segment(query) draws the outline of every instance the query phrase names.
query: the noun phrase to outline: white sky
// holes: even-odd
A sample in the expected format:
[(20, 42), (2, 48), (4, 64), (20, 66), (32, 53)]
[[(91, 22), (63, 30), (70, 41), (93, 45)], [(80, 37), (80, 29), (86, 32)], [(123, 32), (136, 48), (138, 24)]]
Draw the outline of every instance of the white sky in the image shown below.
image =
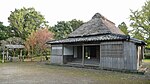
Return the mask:
[(45, 16), (46, 20), (48, 21), (51, 26), (55, 24), (56, 24), (57, 21), (68, 21), (73, 19), (77, 19), (82, 20), (85, 22), (91, 19), (94, 14), (98, 12), (100, 13), (107, 18), (117, 24), (116, 25), (116, 26), (122, 22), (125, 21), (128, 25), (129, 21), (128, 18), (131, 13), (130, 14), (130, 9), (136, 10), (137, 9), (141, 8), (141, 6), (143, 6), (145, 1), (147, 0), (1, 0), (0, 3), (0, 21), (4, 23), (4, 25), (9, 25), (7, 17), (8, 18), (10, 14), (10, 11), (14, 11), (16, 9), (14, 8), (19, 9), (23, 7), (34, 7), (37, 11), (41, 12), (41, 14)]

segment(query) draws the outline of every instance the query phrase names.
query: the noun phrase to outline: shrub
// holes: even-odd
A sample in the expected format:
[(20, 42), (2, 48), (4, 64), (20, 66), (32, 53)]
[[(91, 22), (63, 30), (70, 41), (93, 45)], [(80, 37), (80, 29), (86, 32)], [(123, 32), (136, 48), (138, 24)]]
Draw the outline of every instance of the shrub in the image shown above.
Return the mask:
[(145, 53), (144, 55), (145, 59), (150, 59), (150, 53)]

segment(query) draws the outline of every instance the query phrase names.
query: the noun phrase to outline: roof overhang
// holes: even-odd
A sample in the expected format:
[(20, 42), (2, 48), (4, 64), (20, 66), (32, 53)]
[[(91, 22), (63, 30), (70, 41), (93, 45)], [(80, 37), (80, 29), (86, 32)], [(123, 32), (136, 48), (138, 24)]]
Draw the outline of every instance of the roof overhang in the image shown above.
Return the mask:
[(128, 36), (127, 35), (113, 34), (103, 34), (105, 35), (100, 35), (90, 36), (76, 37), (72, 38), (68, 38), (60, 40), (56, 40), (47, 42), (49, 44), (57, 44), (70, 43), (83, 42), (87, 42), (100, 41), (110, 41), (114, 40), (112, 41), (117, 40), (124, 40), (128, 39)]
[(60, 40), (48, 41), (47, 44), (61, 44), (72, 43), (85, 42), (89, 42), (104, 41), (129, 41), (139, 45), (145, 45), (147, 44), (143, 41), (138, 39), (132, 38), (128, 35), (114, 34), (103, 34), (105, 35), (100, 35), (90, 36), (76, 37), (62, 39)]

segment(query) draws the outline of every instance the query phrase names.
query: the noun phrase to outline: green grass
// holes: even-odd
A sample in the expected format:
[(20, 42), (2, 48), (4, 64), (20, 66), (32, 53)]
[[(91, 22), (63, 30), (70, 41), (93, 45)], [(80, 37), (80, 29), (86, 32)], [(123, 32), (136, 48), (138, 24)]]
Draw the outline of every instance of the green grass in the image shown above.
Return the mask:
[(0, 63), (2, 63), (2, 59), (0, 57)]
[[(0, 75), (0, 78), (13, 77), (12, 79), (19, 79), (17, 78), (21, 75), (24, 79), (22, 80), (29, 80), (28, 77), (31, 77), (31, 79), (35, 77), (40, 78), (37, 80), (41, 80), (39, 79), (44, 78), (44, 80), (50, 81), (54, 81), (54, 80), (58, 79), (58, 81), (63, 82), (69, 80), (73, 80), (71, 81), (75, 82), (76, 79), (82, 82), (83, 83), (79, 83), (82, 84), (84, 83), (80, 80), (84, 80), (86, 82), (83, 84), (150, 84), (150, 80), (148, 78), (150, 77), (147, 72), (145, 75), (134, 74), (132, 73), (125, 73), (117, 72), (102, 70), (86, 69), (82, 68), (68, 67), (60, 66), (48, 65), (40, 64), (36, 62), (21, 62), (17, 63), (13, 62), (12, 63), (8, 63), (0, 64), (0, 67), (5, 67), (6, 70), (0, 69), (0, 70), (5, 71), (7, 71), (7, 67), (9, 69), (11, 68), (14, 72), (16, 66), (16, 70), (18, 66), (19, 68), (19, 70), (16, 72), (21, 71), (21, 74), (20, 72), (18, 77), (15, 73), (13, 76), (11, 72), (11, 76), (3, 75), (5, 76)], [(147, 63), (147, 67), (148, 65), (149, 67), (150, 63)], [(93, 81), (88, 83), (87, 82), (87, 81)], [(73, 83), (76, 84), (78, 84), (77, 83)], [(146, 61), (148, 60), (143, 60)], [(12, 68), (10, 67), (14, 67)], [(36, 77), (35, 75), (36, 73)], [(4, 79), (3, 81), (5, 81)], [(59, 80), (63, 80), (61, 81)], [(10, 71), (9, 72), (10, 74)], [(29, 75), (26, 75), (27, 74)], [(59, 76), (59, 79), (58, 78)]]
[(150, 63), (150, 59), (145, 59), (142, 61)]

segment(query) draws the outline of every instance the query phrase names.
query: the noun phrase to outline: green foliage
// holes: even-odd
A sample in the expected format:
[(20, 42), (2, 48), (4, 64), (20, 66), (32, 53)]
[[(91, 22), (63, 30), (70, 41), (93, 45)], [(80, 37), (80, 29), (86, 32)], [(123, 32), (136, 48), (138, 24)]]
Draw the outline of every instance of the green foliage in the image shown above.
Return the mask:
[(150, 0), (146, 1), (144, 6), (143, 6), (141, 10), (137, 10), (135, 11), (131, 10), (130, 21), (131, 22), (130, 26), (133, 28), (131, 32), (132, 36), (139, 39), (144, 40), (147, 42), (147, 48), (150, 48)]
[(1, 40), (0, 42), (1, 46), (0, 44), (0, 50), (5, 48), (5, 45), (12, 44), (16, 45), (19, 44), (23, 44), (24, 42), (24, 40), (18, 37), (11, 37), (5, 40)]
[(7, 39), (6, 38), (6, 43), (9, 44), (14, 44), (15, 45), (20, 44), (24, 44), (24, 40), (18, 37), (11, 37)]
[(4, 40), (8, 38), (13, 36), (13, 34), (11, 30), (11, 27), (7, 26), (4, 26), (2, 22), (0, 22), (0, 40)]
[(144, 55), (145, 59), (150, 59), (150, 53), (145, 53)]
[(9, 15), (8, 20), (10, 24), (10, 25), (13, 29), (15, 33), (15, 36), (22, 37), (20, 38), (25, 39), (27, 37), (28, 37), (29, 34), (34, 31), (41, 27), (46, 26), (47, 21), (46, 23), (44, 16), (39, 13), (41, 12), (37, 12), (34, 8), (24, 8), (24, 7), (20, 9), (15, 9), (15, 11), (11, 12), (10, 17)]
[(74, 19), (70, 21), (61, 21), (57, 22), (57, 24), (49, 29), (55, 34), (54, 37), (55, 39), (59, 39), (66, 38), (68, 35), (69, 34), (83, 24), (83, 21), (78, 20)]
[(122, 23), (118, 25), (118, 26), (123, 33), (127, 35), (129, 34), (127, 24), (126, 26), (125, 22), (122, 22)]

